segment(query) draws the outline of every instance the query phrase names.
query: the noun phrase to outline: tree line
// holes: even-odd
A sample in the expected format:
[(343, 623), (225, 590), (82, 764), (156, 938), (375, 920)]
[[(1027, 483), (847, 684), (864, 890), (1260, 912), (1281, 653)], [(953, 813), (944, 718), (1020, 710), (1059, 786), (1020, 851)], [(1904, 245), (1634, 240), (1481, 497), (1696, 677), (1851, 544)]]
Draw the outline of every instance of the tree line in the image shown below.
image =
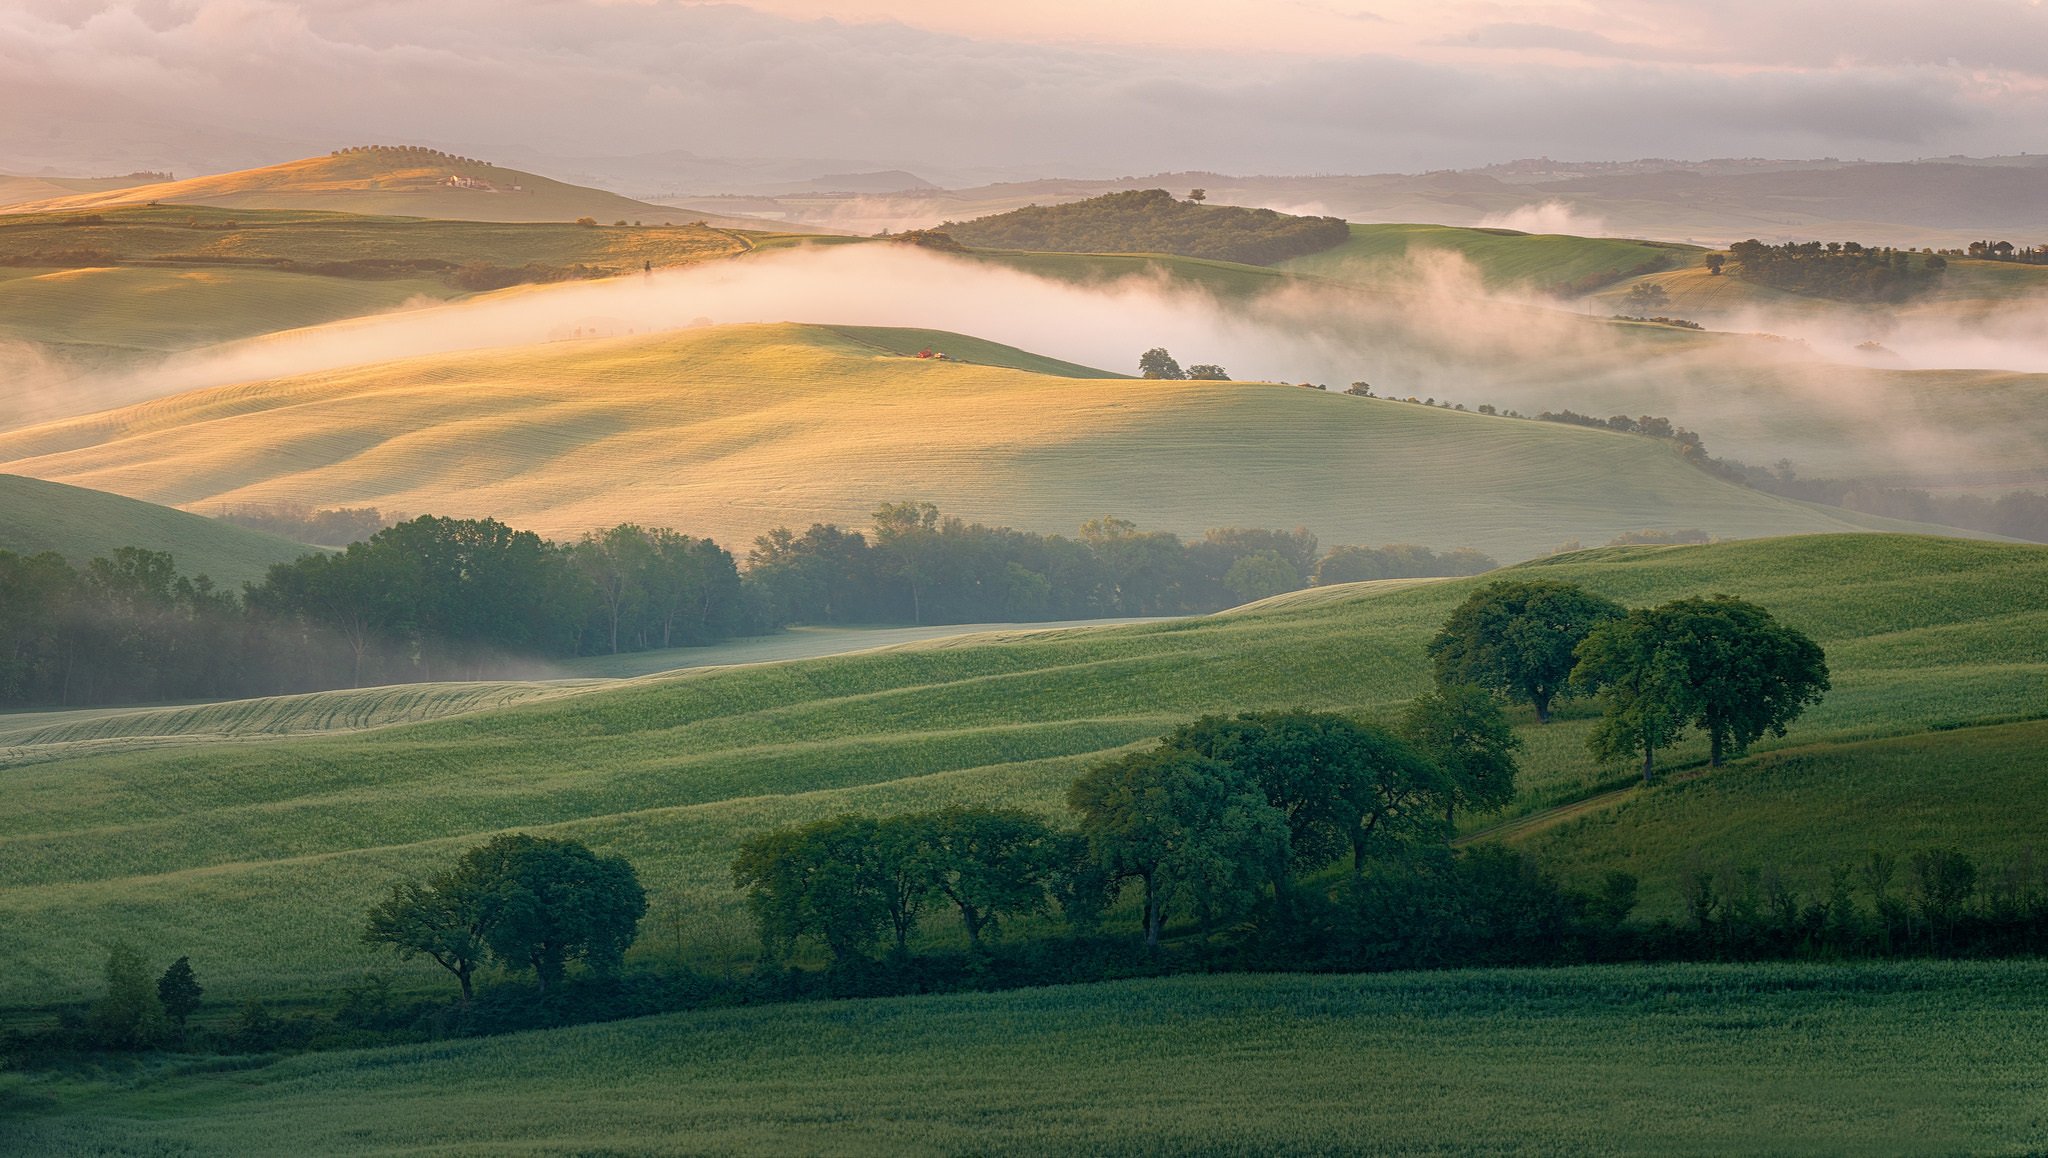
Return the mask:
[[(884, 504), (867, 533), (819, 524), (800, 535), (783, 528), (757, 538), (743, 574), (732, 554), (711, 539), (628, 523), (557, 544), (491, 519), (413, 518), (375, 531), (337, 552), (314, 552), (278, 565), (237, 594), (180, 572), (169, 554), (127, 547), (77, 568), (55, 553), (22, 556), (0, 550), (0, 705), (84, 705), (230, 698), (530, 671), (536, 661), (702, 645), (798, 623), (960, 623), (1203, 613), (1319, 583), (1483, 572), (1496, 562), (1469, 548), (1440, 554), (1415, 544), (1321, 550), (1311, 532), (1224, 528), (1192, 541), (1109, 517), (1092, 521), (1073, 539), (945, 518), (929, 502)], [(295, 508), (234, 516), (276, 530), (339, 535), (383, 522), (376, 510), (309, 511)]]
[(1730, 256), (1738, 263), (1740, 276), (1778, 289), (1847, 301), (1899, 302), (1932, 287), (1944, 275), (1948, 261), (1939, 255), (1914, 255), (1910, 250), (1866, 246), (1853, 242), (1807, 242), (1770, 245), (1751, 238), (1729, 246)]

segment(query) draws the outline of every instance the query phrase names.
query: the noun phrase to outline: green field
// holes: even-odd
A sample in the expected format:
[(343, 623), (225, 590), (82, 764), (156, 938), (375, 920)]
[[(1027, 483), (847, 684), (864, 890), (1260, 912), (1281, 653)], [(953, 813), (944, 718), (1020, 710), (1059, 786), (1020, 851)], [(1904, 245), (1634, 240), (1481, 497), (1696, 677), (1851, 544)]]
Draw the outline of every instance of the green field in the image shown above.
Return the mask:
[[(545, 830), (631, 857), (659, 905), (679, 906), (721, 953), (750, 952), (725, 874), (736, 841), (766, 826), (848, 810), (888, 812), (959, 802), (1004, 802), (1056, 812), (1065, 785), (1098, 753), (1143, 741), (1200, 712), (1306, 705), (1386, 717), (1427, 684), (1421, 648), (1437, 622), (1483, 579), (1325, 588), (1222, 616), (1132, 627), (1054, 631), (994, 643), (971, 639), (819, 660), (707, 671), (434, 722), (336, 737), (197, 746), (34, 763), (7, 771), (14, 807), (0, 822), (0, 957), (16, 964), (0, 978), (0, 1005), (74, 997), (93, 986), (102, 942), (122, 936), (166, 954), (192, 953), (218, 999), (332, 986), (378, 960), (347, 933), (390, 877), (441, 863), (486, 834), (510, 828)], [(1836, 690), (1771, 751), (2040, 714), (2048, 698), (2048, 657), (2038, 619), (2048, 595), (2048, 548), (1901, 537), (1828, 536), (1700, 547), (1605, 550), (1535, 568), (1635, 604), (1727, 590), (1757, 601), (1828, 647)], [(1527, 719), (1523, 813), (1627, 782), (1628, 770), (1595, 765), (1584, 756), (1585, 713), (1538, 730)], [(2007, 810), (1995, 842), (1954, 835), (1966, 846), (2048, 841), (2048, 811)], [(1673, 770), (1703, 757), (1703, 744), (1685, 744), (1666, 758)], [(431, 964), (400, 969), (405, 984), (436, 985)], [(1690, 853), (1693, 837), (1680, 828), (1668, 840), (1671, 859)], [(1860, 840), (1889, 832), (1881, 815), (1863, 817)]]
[(315, 548), (208, 518), (115, 495), (0, 473), (0, 549), (24, 555), (53, 550), (77, 566), (127, 545), (171, 553), (184, 575), (205, 574), (229, 590), (262, 577), (270, 565), (310, 553)]
[[(1781, 499), (1706, 476), (1653, 439), (1265, 384), (1077, 379), (1086, 370), (955, 335), (784, 325), (722, 327), (421, 358), (274, 381), (200, 390), (100, 414), (0, 434), (0, 469), (200, 510), (217, 503), (297, 503), (489, 517), (558, 537), (629, 520), (710, 535), (737, 551), (772, 527), (824, 521), (863, 527), (877, 504), (912, 497), (990, 524), (1069, 534), (1105, 513), (1189, 535), (1217, 526), (1310, 527), (1326, 545), (1407, 541), (1442, 549), (1470, 545), (1505, 561), (1530, 557), (1571, 539), (1597, 544), (1630, 530), (1696, 528), (1722, 538), (1904, 526)], [(973, 365), (906, 357), (931, 342), (969, 353)]]
[(0, 1135), (35, 1153), (835, 1154), (1571, 1154), (2028, 1153), (2048, 1145), (2048, 1014), (2038, 1000), (2048, 969), (2036, 962), (1853, 966), (1679, 966), (1327, 977), (1195, 977), (1013, 992), (700, 1012), (476, 1041), (310, 1055), (255, 1066), (104, 1079), (0, 1075)]
[(1280, 269), (1336, 279), (1378, 283), (1412, 277), (1411, 261), (1431, 252), (1448, 252), (1467, 260), (1489, 289), (1532, 288), (1547, 290), (1590, 281), (1620, 281), (1650, 262), (1672, 268), (1691, 263), (1702, 251), (1692, 245), (1624, 239), (1529, 234), (1511, 230), (1416, 224), (1353, 224), (1351, 239), (1337, 248), (1280, 263)]

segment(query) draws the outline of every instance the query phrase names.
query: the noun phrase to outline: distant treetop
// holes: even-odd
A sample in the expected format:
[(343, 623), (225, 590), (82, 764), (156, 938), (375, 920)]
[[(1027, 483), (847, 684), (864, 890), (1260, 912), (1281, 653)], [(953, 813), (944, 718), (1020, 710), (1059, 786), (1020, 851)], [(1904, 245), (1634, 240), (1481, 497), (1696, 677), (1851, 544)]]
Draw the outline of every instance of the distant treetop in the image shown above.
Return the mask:
[(1032, 206), (963, 223), (944, 223), (941, 228), (962, 243), (976, 247), (1083, 253), (1162, 253), (1251, 264), (1269, 264), (1335, 247), (1349, 238), (1349, 225), (1340, 218), (1291, 216), (1267, 209), (1205, 205), (1182, 200), (1162, 189), (1124, 191), (1055, 206)]

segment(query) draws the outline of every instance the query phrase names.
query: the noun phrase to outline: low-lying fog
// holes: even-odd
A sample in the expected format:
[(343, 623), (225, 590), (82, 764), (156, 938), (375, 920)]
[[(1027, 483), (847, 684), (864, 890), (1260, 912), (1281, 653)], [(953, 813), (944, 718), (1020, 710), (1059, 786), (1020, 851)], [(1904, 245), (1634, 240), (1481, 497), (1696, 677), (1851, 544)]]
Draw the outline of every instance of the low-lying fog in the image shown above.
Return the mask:
[[(664, 331), (705, 324), (788, 321), (949, 329), (1112, 371), (1132, 373), (1141, 350), (1164, 345), (1183, 363), (1218, 362), (1239, 378), (1326, 383), (1335, 391), (1362, 379), (1384, 395), (1434, 397), (1476, 406), (1663, 414), (1706, 435), (1710, 449), (1758, 462), (1790, 457), (1809, 473), (1956, 475), (1974, 462), (2048, 461), (2039, 421), (1967, 419), (1926, 396), (1921, 380), (1882, 368), (1956, 366), (2048, 371), (2048, 302), (1964, 320), (1916, 316), (1883, 327), (1856, 313), (1772, 326), (1770, 318), (1745, 319), (1747, 329), (1773, 329), (1793, 341), (1625, 330), (1546, 300), (1490, 295), (1462, 259), (1444, 253), (1419, 254), (1394, 281), (1400, 292), (1297, 283), (1257, 297), (1226, 299), (1152, 275), (1079, 285), (1028, 274), (990, 260), (945, 255), (906, 246), (842, 245), (805, 248), (609, 280), (517, 289), (461, 303), (433, 305), (255, 339), (174, 358), (145, 372), (68, 384), (66, 411), (73, 414), (204, 386), (285, 376), (423, 355)], [(1854, 349), (1876, 337), (1884, 351)]]

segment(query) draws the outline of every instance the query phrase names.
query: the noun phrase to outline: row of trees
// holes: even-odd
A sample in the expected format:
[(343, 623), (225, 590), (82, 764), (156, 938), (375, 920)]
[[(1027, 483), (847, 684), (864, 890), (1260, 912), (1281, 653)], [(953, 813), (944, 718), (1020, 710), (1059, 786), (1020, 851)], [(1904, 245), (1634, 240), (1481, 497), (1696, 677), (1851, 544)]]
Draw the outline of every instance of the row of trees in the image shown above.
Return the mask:
[(1856, 242), (1811, 242), (1770, 245), (1751, 239), (1730, 245), (1730, 256), (1739, 264), (1741, 277), (1783, 290), (1848, 301), (1899, 302), (1929, 288), (1940, 280), (1948, 261), (1939, 255), (1915, 255), (1911, 251), (1884, 247), (1866, 247)]
[(882, 506), (869, 533), (820, 524), (799, 535), (785, 528), (757, 539), (748, 561), (747, 580), (760, 588), (772, 617), (781, 622), (830, 623), (885, 622), (947, 623), (1203, 613), (1321, 583), (1406, 576), (1472, 574), (1498, 566), (1491, 558), (1467, 548), (1440, 554), (1412, 545), (1340, 547), (1324, 555), (1309, 530), (1211, 529), (1200, 540), (1186, 541), (1169, 532), (1146, 532), (1127, 520), (1104, 518), (1084, 523), (1077, 539), (989, 526), (944, 516), (930, 503), (898, 503)]

